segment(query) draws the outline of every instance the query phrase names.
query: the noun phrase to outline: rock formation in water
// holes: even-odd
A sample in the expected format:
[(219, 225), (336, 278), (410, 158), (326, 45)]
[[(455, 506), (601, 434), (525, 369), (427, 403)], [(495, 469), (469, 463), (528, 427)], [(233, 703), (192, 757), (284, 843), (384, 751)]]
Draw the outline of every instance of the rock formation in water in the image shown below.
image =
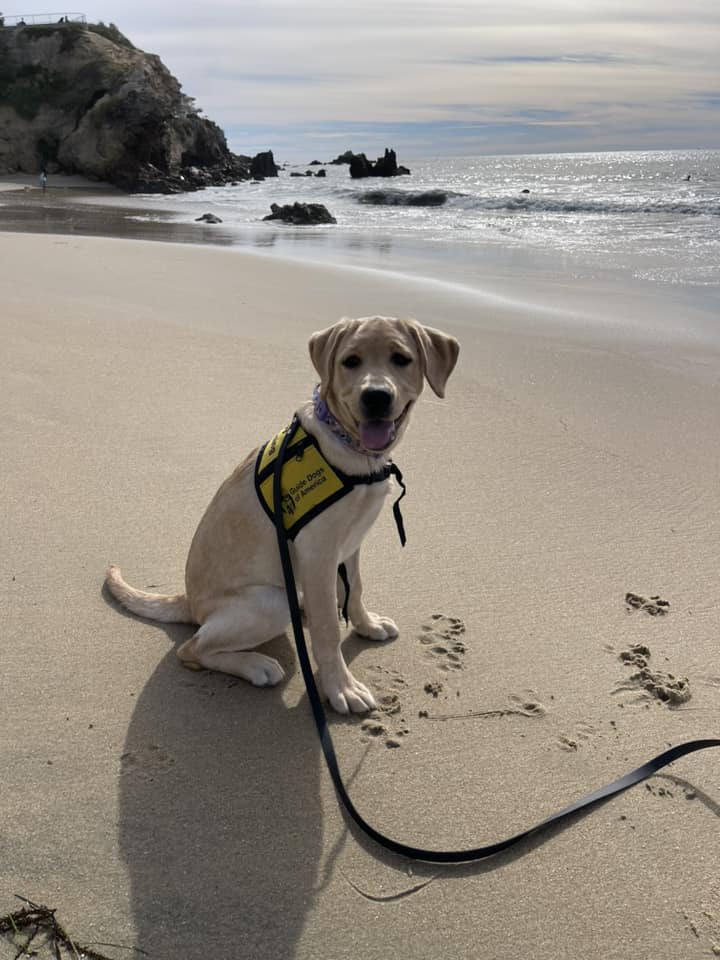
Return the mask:
[(333, 165), (349, 164), (350, 169), (351, 178), (378, 177), (388, 177), (402, 175), (409, 175), (411, 171), (406, 167), (398, 165), (395, 151), (386, 147), (384, 157), (380, 157), (374, 162), (369, 160), (365, 153), (354, 154), (350, 149), (329, 162)]
[(315, 203), (305, 203), (295, 202), (294, 204), (280, 205), (271, 203), (271, 214), (263, 217), (264, 221), (278, 220), (296, 225), (305, 225), (325, 223), (337, 223), (336, 219), (323, 204)]
[(277, 177), (279, 168), (275, 163), (272, 151), (267, 151), (258, 154), (252, 159), (250, 167), (250, 175), (255, 179), (264, 179), (267, 177)]
[[(55, 24), (0, 27), (0, 173), (37, 172), (76, 174), (111, 183), (129, 191), (172, 193), (250, 178), (252, 158), (232, 154), (220, 127), (200, 114), (192, 98), (181, 92), (181, 85), (156, 56), (137, 49), (112, 25), (65, 22)], [(274, 165), (271, 153), (260, 161), (267, 176)]]

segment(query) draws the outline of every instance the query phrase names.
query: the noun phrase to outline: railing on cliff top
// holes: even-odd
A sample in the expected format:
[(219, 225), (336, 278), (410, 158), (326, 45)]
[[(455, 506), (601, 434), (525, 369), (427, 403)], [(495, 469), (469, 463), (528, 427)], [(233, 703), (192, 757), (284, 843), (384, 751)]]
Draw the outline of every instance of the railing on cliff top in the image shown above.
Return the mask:
[(5, 16), (0, 12), (0, 26), (10, 27), (40, 25), (54, 24), (59, 25), (66, 23), (86, 23), (86, 15), (83, 13), (61, 13), (30, 14), (25, 14)]

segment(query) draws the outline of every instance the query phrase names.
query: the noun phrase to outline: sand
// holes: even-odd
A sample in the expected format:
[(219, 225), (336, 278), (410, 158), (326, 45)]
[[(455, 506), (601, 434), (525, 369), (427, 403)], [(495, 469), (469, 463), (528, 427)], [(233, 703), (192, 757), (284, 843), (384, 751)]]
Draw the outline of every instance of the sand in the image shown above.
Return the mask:
[[(0, 234), (2, 473), (0, 588), (3, 629), (0, 818), (0, 912), (16, 909), (15, 893), (51, 906), (78, 941), (138, 947), (157, 958), (469, 958), (552, 960), (705, 957), (720, 949), (720, 884), (717, 878), (720, 751), (697, 753), (576, 821), (482, 864), (442, 869), (387, 856), (346, 827), (326, 773), (289, 638), (270, 644), (290, 678), (278, 688), (263, 691), (224, 675), (183, 671), (172, 652), (190, 628), (151, 624), (122, 613), (101, 591), (105, 564), (118, 561), (130, 582), (164, 591), (180, 588), (188, 542), (210, 497), (240, 457), (283, 425), (314, 383), (306, 348), (307, 335), (344, 314), (410, 314), (459, 336), (462, 358), (443, 402), (426, 391), (396, 457), (409, 486), (403, 505), (409, 545), (401, 549), (388, 508), (364, 549), (368, 605), (397, 619), (402, 635), (392, 644), (346, 641), (347, 659), (382, 702), (375, 717), (330, 720), (341, 763), (360, 811), (379, 828), (413, 845), (458, 847), (489, 843), (522, 829), (675, 743), (720, 733), (718, 641), (720, 354), (714, 342), (672, 334), (677, 305), (669, 294), (639, 329), (633, 295), (615, 302), (608, 325), (579, 323), (578, 301), (597, 314), (602, 290), (573, 288), (566, 315), (427, 284), (365, 272), (296, 264), (232, 251), (132, 241)], [(658, 696), (668, 678), (683, 681), (689, 700)], [(127, 949), (102, 947), (109, 956), (129, 956)]]
[[(79, 175), (57, 174), (52, 174), (46, 182), (46, 195), (75, 191), (82, 193), (101, 193), (116, 196), (121, 194), (120, 190), (107, 182), (93, 180)], [(39, 174), (14, 173), (0, 175), (0, 191), (24, 191), (29, 188), (33, 191), (41, 192)]]

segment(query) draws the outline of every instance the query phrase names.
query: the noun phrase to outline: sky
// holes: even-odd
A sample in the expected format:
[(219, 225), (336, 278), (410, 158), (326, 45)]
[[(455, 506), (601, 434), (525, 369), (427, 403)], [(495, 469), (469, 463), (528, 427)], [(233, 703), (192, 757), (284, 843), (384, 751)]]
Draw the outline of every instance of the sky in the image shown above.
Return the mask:
[(85, 12), (89, 20), (115, 23), (138, 48), (158, 54), (206, 116), (222, 126), (232, 150), (248, 155), (271, 148), (279, 162), (326, 161), (349, 149), (375, 157), (387, 146), (396, 148), (399, 161), (443, 156), (636, 149), (720, 148), (720, 3), (713, 0), (547, 0), (541, 4), (527, 0), (365, 0), (361, 3), (342, 0), (210, 0), (192, 6), (172, 0), (100, 0)]

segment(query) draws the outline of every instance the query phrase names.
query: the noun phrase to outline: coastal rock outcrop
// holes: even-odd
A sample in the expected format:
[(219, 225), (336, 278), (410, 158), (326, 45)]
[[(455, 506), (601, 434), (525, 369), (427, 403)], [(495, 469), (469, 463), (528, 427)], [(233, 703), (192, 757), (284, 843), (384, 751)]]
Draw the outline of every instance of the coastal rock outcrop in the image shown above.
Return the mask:
[(275, 203), (271, 204), (271, 214), (264, 217), (263, 221), (278, 220), (297, 225), (304, 225), (324, 223), (337, 223), (335, 219), (323, 204), (294, 202), (296, 203), (281, 206)]
[(386, 148), (384, 156), (379, 158), (375, 162), (369, 161), (364, 153), (353, 156), (350, 162), (350, 175), (353, 179), (368, 177), (390, 177), (400, 175), (410, 175), (410, 170), (397, 164), (396, 154), (394, 150)]
[(341, 165), (346, 164), (350, 166), (350, 175), (354, 178), (370, 177), (374, 176), (385, 177), (410, 174), (410, 170), (403, 166), (398, 165), (395, 150), (386, 148), (383, 157), (378, 158), (375, 162), (368, 160), (365, 153), (356, 154), (352, 150), (348, 150), (338, 156), (329, 163), (333, 165)]
[(178, 81), (156, 56), (137, 49), (115, 27), (72, 22), (0, 28), (0, 173), (37, 173), (42, 167), (51, 173), (77, 174), (108, 182), (126, 190), (161, 193), (178, 192), (250, 178), (252, 159), (231, 153), (222, 130), (216, 124), (200, 115), (193, 99), (184, 94)]
[(250, 175), (255, 179), (263, 179), (267, 177), (277, 177), (279, 169), (274, 160), (273, 151), (268, 151), (259, 153), (252, 159), (250, 167)]
[(352, 160), (356, 155), (352, 150), (348, 150), (341, 154), (330, 162), (331, 165), (339, 165), (350, 164)]

